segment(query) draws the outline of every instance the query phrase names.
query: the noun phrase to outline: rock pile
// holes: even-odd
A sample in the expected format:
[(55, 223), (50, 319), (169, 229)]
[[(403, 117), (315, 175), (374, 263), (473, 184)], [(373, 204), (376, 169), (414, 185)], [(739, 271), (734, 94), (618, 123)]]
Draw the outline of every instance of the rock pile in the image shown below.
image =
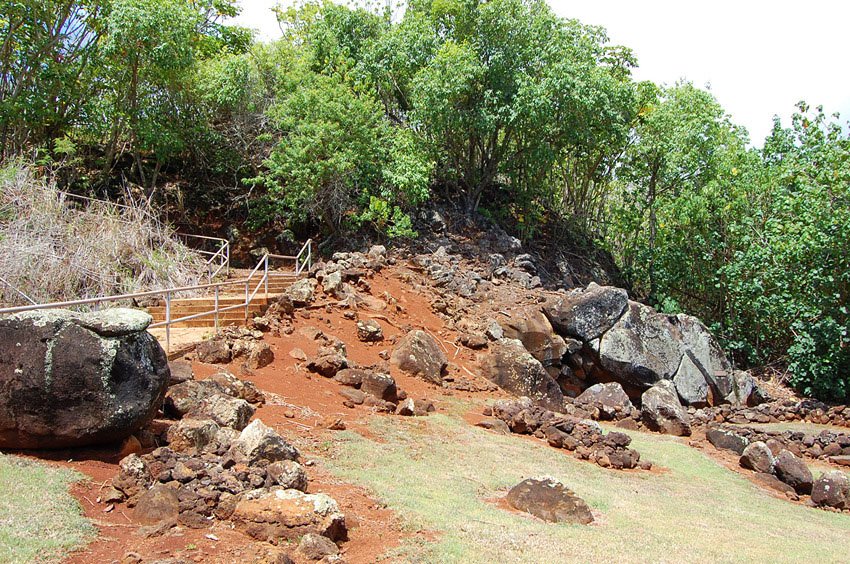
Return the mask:
[(764, 423), (772, 423), (788, 421), (806, 421), (817, 424), (850, 427), (850, 409), (843, 405), (829, 406), (816, 400), (806, 399), (800, 401), (790, 400), (769, 402), (753, 407), (725, 405), (696, 410), (692, 414), (694, 424), (701, 425), (712, 423), (732, 423), (737, 424)]
[(241, 380), (226, 372), (222, 372), (202, 381), (187, 379), (172, 386), (167, 392), (164, 406), (167, 414), (179, 419), (168, 426), (160, 438), (167, 444), (142, 455), (132, 454), (121, 461), (111, 489), (103, 496), (107, 502), (128, 504), (138, 522), (160, 528), (179, 523), (187, 527), (200, 528), (209, 527), (215, 520), (226, 520), (253, 538), (274, 543), (296, 540), (308, 534), (322, 535), (331, 541), (343, 540), (346, 534), (345, 518), (332, 498), (320, 493), (307, 493), (308, 480), (297, 450), (275, 431), (258, 420), (247, 423), (257, 406), (264, 400), (262, 393), (250, 382)]
[(740, 454), (749, 444), (759, 442), (769, 446), (776, 455), (780, 449), (786, 449), (799, 457), (806, 457), (828, 461), (843, 465), (845, 459), (850, 466), (850, 434), (827, 430), (816, 433), (789, 430), (779, 431), (740, 426), (719, 425), (709, 428), (706, 432), (706, 437), (716, 448), (732, 450)]
[[(509, 431), (518, 434), (529, 434), (547, 441), (551, 447), (567, 449), (581, 459), (591, 461), (605, 468), (630, 469), (640, 466), (643, 470), (651, 468), (651, 462), (640, 462), (640, 454), (635, 450), (628, 448), (632, 439), (626, 434), (619, 432), (604, 433), (596, 422), (579, 420), (553, 412), (537, 405), (529, 398), (525, 397), (515, 400), (498, 400), (484, 413), (504, 423)], [(479, 426), (496, 430), (500, 427), (491, 420), (484, 420)]]
[[(356, 405), (364, 405), (377, 411), (407, 416), (424, 416), (436, 409), (430, 400), (409, 398), (406, 392), (399, 389), (394, 378), (388, 374), (387, 366), (357, 367), (349, 367), (345, 344), (337, 338), (328, 336), (315, 327), (308, 327), (301, 330), (308, 337), (320, 343), (317, 355), (306, 362), (307, 370), (333, 380), (341, 385), (340, 394), (344, 399), (343, 404), (352, 409)], [(408, 339), (416, 344), (409, 349), (397, 348), (396, 351), (413, 350), (417, 352), (403, 358), (404, 367), (409, 370), (416, 370), (418, 375), (439, 377), (444, 366), (420, 352), (422, 345), (415, 339)], [(413, 334), (420, 333), (431, 339), (430, 335), (420, 331)], [(431, 344), (426, 340), (425, 349)]]
[(211, 364), (225, 364), (240, 359), (244, 359), (244, 366), (249, 369), (258, 369), (271, 364), (274, 360), (274, 354), (269, 345), (262, 340), (263, 335), (262, 331), (254, 330), (244, 327), (224, 327), (216, 337), (202, 342), (196, 346), (195, 351), (199, 361)]

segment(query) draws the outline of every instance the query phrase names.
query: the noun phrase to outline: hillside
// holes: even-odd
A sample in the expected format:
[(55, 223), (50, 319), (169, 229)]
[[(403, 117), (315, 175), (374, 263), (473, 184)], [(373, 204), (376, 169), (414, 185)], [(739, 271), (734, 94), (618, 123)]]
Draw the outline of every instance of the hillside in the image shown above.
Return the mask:
[[(850, 435), (839, 410), (783, 398), (754, 407), (687, 408), (693, 431), (689, 439), (649, 431), (639, 410), (604, 415), (605, 409), (568, 400), (568, 412), (600, 419), (605, 432), (626, 432), (643, 465), (630, 470), (615, 470), (594, 453), (553, 448), (540, 434), (525, 435), (508, 420), (515, 433), (494, 425), (492, 416), (513, 397), (484, 377), (486, 363), (499, 343), (475, 337), (480, 329), (503, 317), (500, 312), (537, 304), (548, 295), (564, 295), (528, 287), (531, 276), (510, 261), (499, 274), (481, 275), (492, 266), (453, 254), (461, 247), (450, 245), (428, 254), (409, 257), (337, 254), (338, 263), (369, 264), (346, 283), (316, 289), (310, 299), (291, 309), (287, 299), (253, 323), (262, 333), (231, 329), (213, 343), (226, 343), (233, 352), (267, 344), (275, 357), (270, 364), (249, 366), (250, 357), (239, 356), (226, 365), (202, 362), (220, 347), (206, 344), (187, 356), (196, 380), (218, 379), (223, 368), (255, 384), (266, 398), (254, 414), (299, 450), (309, 478), (307, 492), (331, 494), (345, 515), (348, 534), (339, 544), (343, 561), (488, 562), (497, 557), (509, 562), (570, 561), (638, 561), (695, 558), (744, 561), (841, 561), (850, 524), (847, 515), (809, 507), (812, 498), (739, 466), (738, 455), (713, 445), (723, 445), (708, 432), (721, 427), (735, 433), (765, 433), (805, 460), (815, 476), (842, 467), (828, 455), (805, 446), (809, 438), (842, 444)], [(307, 561), (297, 542), (270, 544), (253, 540), (218, 518), (196, 526), (181, 515), (179, 522), (146, 528), (136, 524), (138, 510), (108, 499), (107, 493), (124, 452), (116, 448), (42, 454), (87, 475), (93, 480), (74, 489), (85, 512), (101, 528), (98, 540), (69, 558), (71, 562), (112, 559), (128, 551), (135, 563), (173, 557), (208, 562), (252, 561), (280, 562), (284, 552), (297, 561)], [(589, 526), (546, 523), (507, 506), (504, 493), (523, 478), (554, 475), (588, 502), (595, 523)], [(387, 413), (387, 404), (320, 373), (329, 349), (341, 352), (350, 368), (390, 373), (397, 393), (436, 410), (411, 417)], [(448, 363), (439, 385), (411, 375), (387, 360), (414, 328), (434, 336)], [(160, 419), (139, 435), (143, 446), (163, 440), (169, 421)], [(377, 322), (384, 340), (367, 340), (356, 322)], [(766, 540), (763, 531), (784, 531)]]
[(0, 284), (0, 304), (23, 305), (81, 299), (197, 284), (205, 267), (202, 258), (176, 239), (173, 229), (161, 222), (156, 211), (143, 204), (131, 207), (78, 198), (60, 191), (48, 180), (38, 177), (32, 168), (15, 163), (0, 169), (0, 276), (5, 282)]

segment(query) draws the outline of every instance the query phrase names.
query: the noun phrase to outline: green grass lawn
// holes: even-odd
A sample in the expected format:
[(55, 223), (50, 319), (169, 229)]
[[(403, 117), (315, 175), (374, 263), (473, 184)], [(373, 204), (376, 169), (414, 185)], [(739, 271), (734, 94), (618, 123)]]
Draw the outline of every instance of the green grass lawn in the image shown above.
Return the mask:
[[(696, 561), (725, 562), (847, 562), (850, 557), (850, 516), (815, 510), (775, 498), (701, 453), (670, 437), (632, 432), (634, 446), (644, 457), (670, 470), (661, 474), (607, 470), (579, 460), (542, 442), (516, 436), (499, 436), (466, 423), (455, 414), (421, 418), (373, 418), (369, 430), (382, 440), (378, 443), (353, 432), (340, 433), (325, 464), (343, 478), (365, 486), (399, 515), (411, 530), (434, 531), (437, 541), (405, 546), (385, 556), (407, 562), (673, 562)], [(549, 524), (523, 515), (503, 511), (487, 501), (504, 493), (523, 478), (542, 475), (555, 476), (588, 502), (598, 520), (591, 526)]]
[(13, 456), (0, 454), (0, 562), (45, 562), (58, 561), (68, 550), (81, 545), (91, 538), (95, 530), (82, 514), (78, 502), (68, 493), (68, 486), (83, 477), (76, 472), (47, 466)]

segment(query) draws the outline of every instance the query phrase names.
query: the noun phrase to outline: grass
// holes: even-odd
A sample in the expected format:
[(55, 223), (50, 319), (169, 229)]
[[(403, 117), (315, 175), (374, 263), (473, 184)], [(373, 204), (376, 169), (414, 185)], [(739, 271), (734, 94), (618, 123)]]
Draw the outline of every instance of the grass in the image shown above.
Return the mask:
[[(369, 431), (382, 440), (378, 443), (353, 432), (342, 433), (325, 464), (343, 478), (367, 487), (382, 501), (398, 513), (410, 529), (435, 532), (435, 542), (410, 544), (385, 556), (402, 562), (675, 562), (690, 561), (735, 562), (847, 562), (850, 516), (811, 509), (775, 498), (677, 439), (633, 432), (634, 445), (644, 457), (670, 470), (664, 473), (620, 472), (602, 469), (528, 438), (497, 435), (469, 425), (455, 415), (438, 414), (424, 418), (374, 418)], [(555, 525), (501, 510), (486, 500), (498, 497), (527, 476), (551, 475), (562, 481), (588, 502), (598, 519), (592, 526)]]
[(85, 543), (93, 536), (95, 530), (82, 514), (79, 504), (68, 492), (69, 484), (82, 478), (78, 473), (69, 470), (54, 468), (12, 456), (0, 454), (0, 562), (46, 562), (59, 561), (68, 551)]
[(91, 202), (85, 205), (60, 193), (50, 181), (36, 176), (32, 170), (19, 162), (0, 167), (0, 276), (7, 282), (0, 282), (0, 304), (24, 305), (28, 302), (14, 288), (38, 303), (78, 299), (198, 284), (204, 269), (204, 261), (187, 247), (175, 239), (173, 229), (158, 220), (155, 213), (146, 205), (117, 206), (101, 202)]

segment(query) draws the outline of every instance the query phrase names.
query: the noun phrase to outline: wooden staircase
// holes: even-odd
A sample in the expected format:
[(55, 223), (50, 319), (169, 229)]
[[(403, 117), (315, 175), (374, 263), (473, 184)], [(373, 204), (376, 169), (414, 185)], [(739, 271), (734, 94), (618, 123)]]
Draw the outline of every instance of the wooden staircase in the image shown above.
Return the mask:
[[(215, 307), (216, 299), (214, 293), (200, 297), (182, 298), (174, 298), (170, 300), (170, 315), (172, 319), (204, 313), (209, 315), (172, 323), (173, 328), (214, 328), (216, 323)], [(218, 313), (218, 325), (222, 327), (230, 325), (243, 325), (246, 321), (245, 292), (244, 285), (226, 286), (218, 295), (218, 309), (231, 307)], [(268, 293), (263, 286), (247, 306), (247, 319), (261, 315), (269, 305), (297, 279), (293, 273), (269, 272)], [(147, 311), (153, 318), (153, 323), (165, 322), (166, 318), (166, 306), (164, 302), (159, 305), (146, 307)], [(250, 271), (231, 269), (228, 280), (238, 280), (246, 278)], [(252, 293), (256, 283), (252, 283), (248, 291)]]

